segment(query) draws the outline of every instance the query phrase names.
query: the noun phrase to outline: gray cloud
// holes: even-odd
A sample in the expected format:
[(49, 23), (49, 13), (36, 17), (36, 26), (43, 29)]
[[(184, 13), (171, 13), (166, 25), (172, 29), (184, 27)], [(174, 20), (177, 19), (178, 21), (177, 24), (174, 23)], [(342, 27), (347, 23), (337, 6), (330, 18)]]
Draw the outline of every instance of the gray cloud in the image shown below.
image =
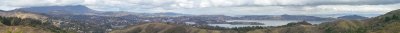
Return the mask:
[(113, 11), (122, 11), (143, 12), (148, 12), (152, 13), (161, 12), (174, 12), (192, 14), (214, 14), (235, 15), (247, 15), (252, 14), (256, 15), (267, 14), (331, 14), (348, 13), (377, 14), (381, 14), (389, 11), (392, 10), (400, 8), (400, 0), (0, 0), (0, 9), (5, 10), (11, 10), (17, 8), (25, 7), (46, 6), (55, 6), (76, 5), (85, 5), (91, 8), (96, 10)]
[(261, 6), (263, 7), (257, 6), (249, 6), (231, 7), (217, 7), (203, 8), (199, 8), (186, 10), (176, 11), (177, 12), (187, 13), (192, 14), (215, 14), (232, 15), (275, 15), (290, 14), (303, 15), (320, 14), (382, 14), (388, 12), (392, 10), (399, 9), (400, 4), (389, 4), (387, 5), (329, 5), (311, 6)]
[(389, 4), (393, 4), (400, 3), (400, 0), (311, 0), (311, 3), (307, 4), (310, 5), (380, 5)]
[[(121, 7), (141, 8), (145, 9), (162, 7), (163, 8), (169, 9), (182, 8), (193, 8), (212, 7), (220, 7), (239, 6), (269, 6), (274, 5), (278, 6), (297, 5), (310, 6), (315, 5), (313, 6), (324, 5), (376, 5), (393, 4), (400, 3), (400, 0), (0, 0), (1, 5), (0, 6), (5, 7), (22, 7), (41, 6), (50, 6), (75, 5), (79, 4), (83, 5), (96, 6), (101, 6), (98, 8), (113, 7), (114, 7), (122, 9)], [(95, 8), (97, 7), (92, 7)]]

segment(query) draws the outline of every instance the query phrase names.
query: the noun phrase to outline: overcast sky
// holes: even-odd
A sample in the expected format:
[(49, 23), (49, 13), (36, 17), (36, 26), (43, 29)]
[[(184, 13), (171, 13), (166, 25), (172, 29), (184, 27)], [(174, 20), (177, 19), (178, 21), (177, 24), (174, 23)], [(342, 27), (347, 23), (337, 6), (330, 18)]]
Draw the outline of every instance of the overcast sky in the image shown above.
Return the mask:
[(172, 12), (190, 14), (207, 14), (216, 15), (214, 14), (221, 15), (279, 15), (283, 14), (304, 15), (325, 14), (383, 14), (392, 10), (399, 9), (400, 9), (400, 0), (0, 0), (0, 9), (3, 10), (10, 10), (18, 8), (28, 7), (47, 6), (56, 6), (77, 5), (85, 5), (92, 9), (96, 10), (105, 11), (121, 11), (142, 12), (149, 13), (168, 12)]

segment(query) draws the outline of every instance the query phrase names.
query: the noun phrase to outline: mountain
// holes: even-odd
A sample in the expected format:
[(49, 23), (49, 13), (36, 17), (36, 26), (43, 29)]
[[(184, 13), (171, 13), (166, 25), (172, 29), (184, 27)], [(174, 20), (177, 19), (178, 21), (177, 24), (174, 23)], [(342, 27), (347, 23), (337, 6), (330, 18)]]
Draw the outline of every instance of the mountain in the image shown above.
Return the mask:
[(34, 7), (20, 8), (15, 10), (25, 10), (29, 12), (41, 13), (52, 14), (83, 14), (91, 12), (94, 12), (96, 10), (93, 10), (83, 5), (70, 5), (66, 6), (46, 6)]
[(344, 16), (338, 17), (338, 19), (342, 19), (355, 20), (359, 20), (368, 19), (368, 17), (361, 16), (357, 15), (348, 15)]
[(190, 14), (183, 14), (171, 12), (167, 12), (155, 13), (137, 13), (133, 12), (121, 11), (109, 11), (111, 12), (106, 12), (98, 13), (96, 14), (103, 16), (109, 16), (116, 17), (127, 16), (132, 15), (144, 17), (173, 17), (182, 16), (186, 16)]
[(285, 26), (293, 26), (306, 25), (311, 25), (313, 24), (306, 22), (308, 21), (303, 21), (299, 22), (295, 22), (289, 23), (286, 25), (282, 25)]
[(105, 16), (118, 17), (120, 16), (133, 15), (147, 17), (151, 17), (158, 16), (163, 17), (168, 16), (166, 17), (173, 16), (181, 16), (186, 15), (188, 14), (183, 14), (170, 12), (154, 13), (137, 13), (133, 12), (119, 11), (99, 11), (91, 9), (83, 5), (68, 5), (66, 6), (47, 6), (31, 7), (24, 8), (14, 9), (17, 10), (22, 10), (28, 12), (39, 13), (43, 13), (49, 15), (90, 15)]
[(169, 16), (184, 16), (189, 14), (183, 14), (171, 12), (162, 12), (160, 13), (154, 13), (152, 14), (156, 15)]
[(290, 20), (304, 20), (311, 21), (315, 21), (328, 20), (332, 20), (329, 18), (324, 18), (312, 16), (298, 15), (281, 15), (279, 19), (279, 17), (275, 19), (277, 19)]

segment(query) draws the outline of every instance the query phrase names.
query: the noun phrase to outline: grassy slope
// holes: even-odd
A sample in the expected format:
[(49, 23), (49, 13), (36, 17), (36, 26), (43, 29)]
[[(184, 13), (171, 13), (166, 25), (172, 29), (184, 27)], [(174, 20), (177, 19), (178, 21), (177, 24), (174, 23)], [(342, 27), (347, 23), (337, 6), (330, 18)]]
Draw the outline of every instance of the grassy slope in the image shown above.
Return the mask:
[(146, 23), (148, 24), (144, 24), (136, 26), (130, 27), (126, 29), (119, 30), (115, 30), (109, 33), (221, 33), (221, 31), (215, 30), (200, 29), (198, 28), (188, 27), (180, 26), (172, 25), (164, 23)]
[(244, 32), (240, 32), (233, 30), (217, 30), (203, 29), (192, 27), (182, 26), (170, 24), (162, 23), (146, 23), (148, 24), (144, 24), (136, 26), (129, 27), (125, 29), (115, 30), (109, 33), (275, 33), (273, 32), (278, 33), (294, 33), (298, 32), (307, 33), (319, 33), (316, 29), (316, 28), (311, 25), (306, 25), (294, 26), (286, 27), (282, 27), (271, 29), (260, 29), (252, 30)]
[(29, 18), (23, 19), (15, 17), (1, 17), (0, 15), (0, 23), (1, 21), (0, 26), (0, 33), (69, 33), (67, 32), (62, 30), (52, 25), (48, 22), (42, 21), (43, 20), (31, 19)]
[(395, 10), (380, 16), (375, 18), (371, 19), (371, 22), (368, 22), (369, 28), (370, 29), (369, 32), (374, 33), (400, 33), (400, 9), (396, 10)]
[(40, 28), (31, 27), (27, 26), (2, 26), (1, 25), (0, 30), (1, 28), (0, 33), (53, 33), (53, 32), (46, 30), (44, 30)]

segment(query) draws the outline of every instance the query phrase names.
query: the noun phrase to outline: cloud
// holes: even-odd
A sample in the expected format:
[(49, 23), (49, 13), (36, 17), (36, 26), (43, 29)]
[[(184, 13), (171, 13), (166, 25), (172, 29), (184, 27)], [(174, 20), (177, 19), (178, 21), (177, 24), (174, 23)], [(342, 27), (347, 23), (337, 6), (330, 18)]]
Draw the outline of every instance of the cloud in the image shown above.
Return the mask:
[[(400, 0), (85, 0), (84, 4), (86, 5), (93, 6), (100, 6), (98, 7), (91, 7), (94, 8), (99, 8), (101, 9), (106, 8), (110, 8), (112, 7), (124, 10), (124, 9), (125, 8), (127, 7), (135, 9), (139, 8), (143, 9), (156, 8), (162, 7), (161, 8), (169, 9), (184, 8), (196, 8), (213, 7), (222, 7), (239, 6), (263, 6), (280, 5), (299, 5), (310, 6), (327, 5), (377, 5), (388, 4), (392, 4), (399, 3), (400, 1)], [(125, 7), (123, 8), (120, 7)]]
[(80, 0), (0, 0), (0, 4), (2, 4), (0, 6), (2, 10), (12, 10), (17, 8), (28, 7), (44, 6), (58, 6), (73, 5), (78, 5), (84, 1)]
[(247, 15), (251, 14), (255, 15), (272, 14), (329, 14), (350, 13), (375, 14), (381, 14), (389, 11), (392, 10), (400, 8), (399, 6), (400, 0), (0, 0), (0, 9), (5, 10), (10, 10), (18, 8), (26, 7), (47, 6), (56, 6), (77, 5), (85, 5), (92, 9), (106, 11), (122, 11), (143, 12), (155, 13), (160, 12), (174, 12), (192, 14), (214, 14), (235, 15)]
[(312, 3), (308, 4), (311, 5), (375, 5), (390, 4), (394, 4), (399, 3), (400, 0), (313, 0)]
[(198, 15), (205, 14), (212, 14), (229, 15), (279, 15), (286, 14), (303, 15), (309, 15), (326, 14), (383, 14), (390, 11), (397, 9), (400, 9), (400, 3), (396, 4), (392, 4), (382, 5), (328, 5), (310, 6), (261, 6), (263, 7), (257, 6), (248, 6), (230, 7), (219, 7), (201, 8), (185, 10), (180, 10), (175, 12), (178, 12), (192, 14), (200, 14)]

